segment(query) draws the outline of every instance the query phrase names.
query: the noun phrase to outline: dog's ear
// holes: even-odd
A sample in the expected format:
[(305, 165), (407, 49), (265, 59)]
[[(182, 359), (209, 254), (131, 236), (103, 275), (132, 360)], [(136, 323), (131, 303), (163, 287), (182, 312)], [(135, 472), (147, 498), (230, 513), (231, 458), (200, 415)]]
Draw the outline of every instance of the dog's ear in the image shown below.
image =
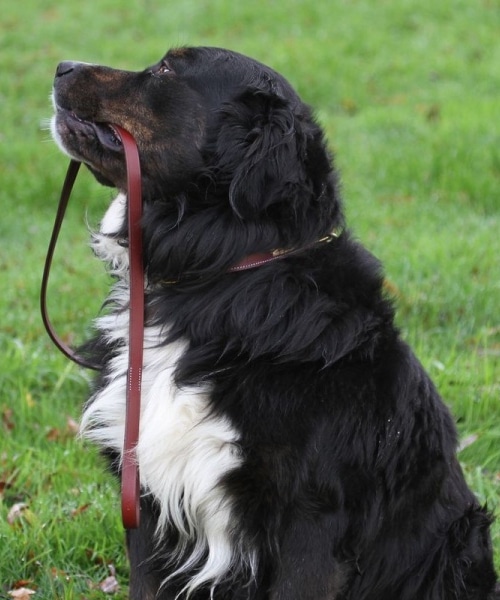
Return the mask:
[(292, 211), (295, 218), (300, 218), (312, 198), (318, 199), (324, 193), (331, 170), (330, 160), (323, 141), (321, 131), (312, 119), (307, 108), (296, 101), (292, 103), (276, 93), (259, 89), (247, 89), (234, 101), (225, 105), (220, 114), (215, 151), (219, 181), (229, 185), (229, 198), (232, 209), (241, 219), (252, 219), (264, 211), (279, 210), (284, 215)]

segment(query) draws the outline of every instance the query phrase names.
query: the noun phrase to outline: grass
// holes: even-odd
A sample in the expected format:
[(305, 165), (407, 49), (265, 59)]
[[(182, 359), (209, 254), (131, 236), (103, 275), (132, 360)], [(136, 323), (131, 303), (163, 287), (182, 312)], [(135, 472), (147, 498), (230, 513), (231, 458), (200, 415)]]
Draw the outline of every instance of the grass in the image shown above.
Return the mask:
[[(126, 598), (127, 572), (116, 485), (104, 472), (95, 450), (75, 440), (73, 430), (88, 387), (87, 375), (58, 355), (44, 334), (38, 310), (38, 287), (57, 197), (67, 164), (39, 124), (51, 113), (48, 97), (55, 65), (68, 57), (138, 70), (154, 62), (170, 46), (184, 44), (221, 45), (249, 54), (283, 72), (315, 110), (325, 129), (342, 175), (347, 214), (356, 234), (385, 263), (390, 290), (397, 296), (399, 324), (455, 414), (461, 436), (469, 444), (459, 455), (470, 483), (481, 499), (500, 512), (500, 341), (499, 308), (500, 204), (500, 71), (499, 14), (497, 0), (405, 0), (309, 2), (297, 0), (236, 3), (225, 0), (168, 3), (151, 0), (126, 5), (119, 0), (90, 0), (84, 3), (27, 0), (3, 6), (0, 28), (0, 240), (0, 271), (2, 276), (0, 350), (2, 356), (0, 410), (0, 600), (16, 585), (38, 590), (35, 598), (103, 598), (99, 585), (115, 567), (120, 588), (116, 598)], [(51, 280), (51, 304), (55, 323), (71, 344), (82, 338), (105, 293), (108, 282), (88, 250), (85, 219), (97, 223), (112, 194), (88, 177), (79, 177)], [(28, 505), (12, 525), (7, 522), (8, 513), (17, 502)], [(500, 530), (496, 524), (494, 534), (497, 563), (500, 567)]]

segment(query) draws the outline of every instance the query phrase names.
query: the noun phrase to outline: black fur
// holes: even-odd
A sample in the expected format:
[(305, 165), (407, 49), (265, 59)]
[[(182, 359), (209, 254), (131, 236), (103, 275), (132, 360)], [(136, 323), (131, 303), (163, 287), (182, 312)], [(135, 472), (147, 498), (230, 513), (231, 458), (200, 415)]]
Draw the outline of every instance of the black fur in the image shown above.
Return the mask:
[[(124, 189), (123, 149), (108, 149), (80, 125), (70, 122), (71, 113), (90, 123), (119, 123), (135, 136), (141, 156), (145, 187), (144, 248), (149, 286), (146, 299), (148, 323), (169, 326), (167, 342), (188, 340), (188, 347), (176, 368), (177, 385), (211, 384), (211, 412), (227, 418), (238, 432), (243, 466), (227, 474), (222, 484), (234, 504), (233, 542), (244, 551), (250, 545), (258, 550), (256, 572), (231, 572), (213, 591), (214, 600), (484, 600), (496, 598), (489, 531), (491, 518), (467, 487), (455, 454), (457, 442), (453, 420), (426, 373), (394, 327), (392, 303), (385, 297), (380, 264), (345, 231), (329, 243), (313, 243), (344, 224), (336, 177), (321, 131), (306, 107), (282, 76), (252, 60), (224, 50), (202, 48), (171, 51), (163, 62), (139, 74), (77, 64), (59, 68), (55, 89), (60, 135), (67, 150), (87, 163), (100, 181)], [(158, 512), (154, 499), (144, 496), (140, 530), (128, 532), (132, 599), (172, 600), (189, 580), (189, 573), (161, 585), (171, 571), (168, 556), (176, 547), (179, 535), (173, 528), (156, 545), (153, 533)], [(275, 249), (304, 249), (254, 270), (228, 274), (228, 269), (248, 254)], [(91, 345), (106, 366), (116, 350), (100, 338)], [(193, 592), (194, 600), (210, 599), (209, 588)]]

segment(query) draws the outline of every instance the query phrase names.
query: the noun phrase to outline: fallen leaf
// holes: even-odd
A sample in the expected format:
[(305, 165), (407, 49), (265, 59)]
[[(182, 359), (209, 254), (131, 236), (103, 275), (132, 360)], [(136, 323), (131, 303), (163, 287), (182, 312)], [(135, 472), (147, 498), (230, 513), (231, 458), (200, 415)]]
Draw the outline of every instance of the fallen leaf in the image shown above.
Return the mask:
[[(97, 565), (104, 566), (108, 564), (108, 561), (103, 557), (95, 553), (95, 550), (91, 549), (92, 548), (87, 548), (85, 551), (88, 560), (93, 562), (93, 563)], [(113, 575), (116, 573), (112, 570), (111, 573)]]
[(36, 593), (35, 591), (28, 588), (19, 588), (19, 589), (8, 591), (8, 595), (19, 600), (29, 600), (32, 595)]
[(13, 413), (12, 409), (7, 407), (3, 407), (2, 410), (1, 415), (1, 419), (4, 426), (7, 431), (11, 431), (13, 430), (15, 426), (13, 418)]
[(68, 581), (70, 579), (69, 578), (66, 572), (60, 570), (54, 567), (53, 566), (50, 570), (51, 577), (54, 579), (63, 579)]
[(22, 503), (17, 503), (12, 506), (7, 516), (7, 520), (8, 524), (12, 525), (23, 515), (24, 511), (28, 508), (28, 504), (21, 502)]
[(52, 442), (60, 440), (62, 436), (60, 430), (57, 428), (53, 427), (47, 432), (46, 437), (47, 440)]
[(0, 457), (0, 498), (8, 489), (12, 488), (12, 486), (17, 477), (17, 473), (16, 469), (12, 469), (7, 467), (3, 469), (1, 465), (3, 461), (3, 457)]
[(66, 426), (63, 430), (56, 427), (53, 427), (48, 430), (46, 434), (46, 438), (48, 441), (55, 442), (64, 441), (73, 437), (78, 434), (79, 430), (79, 424), (75, 420), (70, 417), (67, 418)]
[(73, 518), (81, 514), (87, 510), (91, 505), (91, 503), (87, 503), (71, 511), (71, 517), (73, 517)]
[(32, 585), (33, 582), (31, 580), (27, 579), (23, 579), (16, 581), (13, 585), (13, 589), (16, 590), (21, 588), (25, 588), (31, 585)]
[(79, 433), (79, 423), (70, 417), (68, 417), (67, 420), (67, 428), (69, 433), (76, 435)]
[(119, 585), (114, 575), (108, 577), (98, 585), (99, 589), (105, 593), (112, 594), (116, 593), (119, 589)]
[(476, 442), (478, 438), (478, 435), (474, 434), (472, 434), (462, 439), (459, 445), (458, 452), (460, 452), (466, 448), (470, 446)]

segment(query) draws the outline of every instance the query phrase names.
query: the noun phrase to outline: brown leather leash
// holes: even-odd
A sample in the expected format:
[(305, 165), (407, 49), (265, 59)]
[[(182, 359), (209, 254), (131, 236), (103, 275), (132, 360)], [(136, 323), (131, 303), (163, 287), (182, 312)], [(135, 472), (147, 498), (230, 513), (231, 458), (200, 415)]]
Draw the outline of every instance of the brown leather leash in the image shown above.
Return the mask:
[(98, 370), (100, 370), (100, 366), (91, 362), (79, 355), (64, 342), (57, 334), (52, 324), (48, 315), (47, 300), (47, 290), (50, 270), (56, 245), (73, 185), (80, 168), (81, 163), (75, 160), (71, 160), (62, 189), (60, 198), (47, 253), (42, 278), (40, 298), (40, 303), (42, 319), (46, 330), (49, 336), (58, 349), (68, 358), (83, 367)]
[[(142, 371), (143, 365), (144, 313), (144, 276), (142, 252), (142, 230), (141, 226), (142, 208), (141, 174), (139, 156), (135, 140), (126, 130), (114, 125), (113, 128), (121, 139), (124, 148), (127, 172), (129, 248), (130, 281), (129, 330), (129, 363), (128, 367), (125, 430), (121, 477), (121, 505), (123, 526), (128, 529), (138, 528), (140, 519), (140, 479), (136, 450), (139, 434)], [(48, 315), (47, 300), (47, 293), (50, 270), (57, 241), (72, 189), (78, 173), (81, 163), (71, 159), (62, 189), (43, 272), (40, 299), (42, 319), (49, 336), (58, 349), (67, 357), (83, 367), (100, 370), (101, 366), (86, 359), (78, 354), (62, 341), (55, 331)]]
[(139, 467), (136, 452), (139, 435), (144, 336), (144, 276), (142, 242), (142, 197), (140, 160), (134, 138), (124, 129), (114, 126), (122, 141), (125, 153), (127, 172), (130, 291), (129, 322), (129, 362), (128, 366), (125, 432), (121, 474), (121, 497), (122, 519), (125, 528), (129, 529), (138, 528), (140, 517), (140, 482)]

